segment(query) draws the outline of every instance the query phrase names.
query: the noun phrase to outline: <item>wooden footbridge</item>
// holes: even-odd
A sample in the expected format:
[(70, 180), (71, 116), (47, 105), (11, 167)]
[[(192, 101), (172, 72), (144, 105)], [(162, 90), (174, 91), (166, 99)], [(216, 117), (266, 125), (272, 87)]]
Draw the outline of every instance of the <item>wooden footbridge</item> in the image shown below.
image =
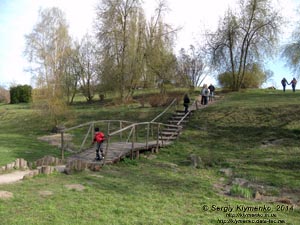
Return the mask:
[(78, 150), (74, 152), (74, 145), (72, 148), (73, 154), (67, 158), (68, 162), (78, 159), (85, 161), (88, 163), (93, 162), (95, 157), (95, 147), (91, 145), (93, 139), (95, 127), (99, 127), (106, 135), (106, 140), (104, 143), (104, 160), (96, 162), (102, 165), (115, 163), (126, 157), (138, 158), (141, 152), (147, 151), (156, 152), (161, 148), (169, 145), (175, 140), (181, 132), (184, 125), (193, 111), (198, 108), (195, 100), (187, 114), (180, 110), (172, 110), (168, 123), (161, 123), (156, 121), (173, 108), (177, 108), (176, 100), (174, 99), (170, 105), (159, 115), (149, 122), (145, 122), (135, 123), (127, 121), (117, 120), (108, 120), (94, 121), (69, 128), (60, 129), (61, 137), (61, 155), (63, 160), (65, 157), (65, 152), (71, 148), (65, 139), (66, 135), (71, 133), (75, 140), (80, 138), (83, 139)]

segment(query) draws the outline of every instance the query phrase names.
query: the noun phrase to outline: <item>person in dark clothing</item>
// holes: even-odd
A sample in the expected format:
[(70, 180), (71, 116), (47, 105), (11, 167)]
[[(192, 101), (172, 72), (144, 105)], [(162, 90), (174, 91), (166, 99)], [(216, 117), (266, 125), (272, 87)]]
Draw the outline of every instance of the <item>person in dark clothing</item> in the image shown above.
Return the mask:
[(290, 83), (292, 85), (292, 89), (294, 93), (295, 92), (295, 88), (297, 83), (297, 81), (294, 77)]
[(213, 101), (215, 88), (211, 83), (208, 88), (210, 92), (209, 97), (209, 101)]
[[(104, 160), (103, 149), (103, 143), (105, 139), (105, 136), (103, 132), (100, 132), (98, 127), (95, 128), (95, 133), (94, 138), (92, 144), (93, 146), (96, 142), (97, 143), (96, 148), (96, 156), (95, 160), (98, 161), (102, 160), (103, 158)], [(100, 153), (102, 154), (99, 154)]]
[(281, 81), (281, 83), (283, 87), (283, 91), (285, 92), (286, 86), (288, 84), (288, 80), (287, 82), (286, 78), (283, 78)]
[(183, 105), (185, 109), (185, 114), (188, 113), (188, 109), (190, 101), (190, 100), (187, 93), (184, 95), (183, 104)]
[(207, 84), (204, 84), (202, 89), (201, 92), (201, 104), (203, 105), (207, 105), (208, 103), (209, 89), (207, 88)]

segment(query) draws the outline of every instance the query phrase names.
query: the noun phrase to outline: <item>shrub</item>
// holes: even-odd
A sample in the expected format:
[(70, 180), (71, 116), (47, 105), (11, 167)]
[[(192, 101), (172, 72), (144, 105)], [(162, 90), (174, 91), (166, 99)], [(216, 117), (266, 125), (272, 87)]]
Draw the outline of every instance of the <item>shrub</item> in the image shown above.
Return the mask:
[[(270, 76), (270, 71), (265, 71), (262, 66), (256, 63), (252, 64), (247, 65), (242, 84), (241, 88), (258, 88), (268, 79), (273, 75), (271, 74)], [(223, 87), (232, 89), (233, 87), (233, 78), (231, 73), (229, 72), (224, 72), (226, 73), (219, 74), (218, 77), (219, 84)]]
[(179, 103), (180, 100), (181, 99), (176, 96), (169, 95), (155, 94), (157, 95), (150, 96), (148, 99), (148, 101), (152, 108), (153, 107), (165, 107), (169, 105), (174, 99), (174, 98), (178, 98), (177, 99)]
[(31, 101), (32, 97), (32, 87), (28, 85), (18, 85), (18, 86), (10, 88), (10, 102), (11, 104), (24, 103), (28, 103)]
[(151, 106), (152, 107), (159, 107), (165, 105), (166, 101), (166, 96), (157, 94), (158, 95), (154, 95), (148, 98), (149, 103)]
[(234, 184), (230, 190), (230, 195), (238, 197), (242, 197), (244, 198), (251, 199), (253, 196), (253, 192), (252, 190), (248, 188), (242, 187), (239, 185), (235, 184), (235, 186)]

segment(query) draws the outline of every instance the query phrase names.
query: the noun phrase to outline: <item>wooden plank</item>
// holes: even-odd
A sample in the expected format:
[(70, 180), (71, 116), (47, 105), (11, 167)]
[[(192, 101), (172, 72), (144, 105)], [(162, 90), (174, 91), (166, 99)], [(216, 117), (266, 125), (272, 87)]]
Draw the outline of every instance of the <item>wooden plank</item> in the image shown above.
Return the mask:
[[(110, 164), (120, 161), (123, 158), (130, 155), (131, 147), (132, 147), (132, 143), (121, 142), (117, 142), (115, 143), (111, 143), (108, 149), (105, 163)], [(94, 147), (86, 150), (82, 152), (72, 156), (68, 158), (68, 160), (81, 159), (91, 162), (93, 161), (96, 155), (96, 150)], [(148, 146), (146, 146), (146, 143), (135, 143), (134, 147), (133, 152), (138, 152), (142, 150), (148, 150), (150, 151), (157, 146), (157, 142), (155, 141), (150, 141), (149, 143), (148, 141)], [(171, 142), (164, 141), (163, 146), (169, 145)], [(158, 146), (162, 146), (161, 142)], [(104, 143), (104, 150), (106, 146)]]

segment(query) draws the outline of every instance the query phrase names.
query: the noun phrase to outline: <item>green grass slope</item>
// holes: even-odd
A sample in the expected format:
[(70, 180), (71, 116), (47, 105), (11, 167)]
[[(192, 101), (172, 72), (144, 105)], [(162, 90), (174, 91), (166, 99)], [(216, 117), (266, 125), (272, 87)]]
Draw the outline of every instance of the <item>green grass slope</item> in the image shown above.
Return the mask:
[[(142, 156), (139, 160), (132, 161), (127, 159), (118, 164), (104, 167), (100, 172), (87, 171), (71, 175), (55, 174), (48, 176), (39, 176), (16, 184), (0, 185), (0, 191), (8, 191), (13, 193), (13, 198), (0, 201), (0, 224), (45, 225), (59, 224), (63, 225), (118, 224), (122, 225), (143, 224), (197, 225), (224, 224), (284, 224), (295, 225), (300, 224), (300, 212), (297, 201), (300, 191), (299, 169), (300, 165), (300, 150), (298, 141), (300, 133), (300, 93), (284, 93), (277, 91), (254, 90), (241, 93), (230, 93), (216, 103), (195, 113), (178, 140), (171, 146), (161, 149), (159, 154)], [(32, 160), (41, 155), (51, 153), (56, 154), (58, 150), (36, 140), (39, 135), (46, 134), (47, 130), (41, 124), (40, 117), (36, 117), (28, 106), (13, 106), (1, 105), (0, 110), (0, 166), (20, 155)], [(159, 109), (145, 109), (136, 107), (106, 108), (91, 106), (74, 106), (71, 124), (82, 122), (94, 117), (115, 116), (120, 112), (125, 117), (117, 119), (129, 120), (133, 117), (141, 121), (151, 118), (157, 113)], [(191, 154), (201, 157), (201, 168), (194, 168), (188, 159)], [(81, 190), (66, 188), (71, 184), (80, 184), (85, 189)], [(223, 169), (232, 171), (232, 175), (226, 176), (219, 171)], [(254, 193), (257, 189), (261, 194), (261, 200), (254, 199)], [(243, 180), (250, 185), (246, 187), (240, 183), (233, 185), (237, 180)], [(295, 201), (293, 205), (285, 204), (283, 200)], [(230, 191), (239, 197), (228, 195)], [(20, 141), (15, 137), (21, 137)], [(26, 131), (26, 127), (31, 129)]]
[(47, 134), (48, 124), (48, 119), (41, 116), (31, 109), (29, 105), (25, 104), (20, 104), (18, 105), (0, 105), (0, 165), (4, 165), (13, 161), (17, 158), (24, 158), (29, 161), (33, 161), (42, 157), (45, 155), (50, 155), (59, 156), (57, 148), (52, 147), (45, 143), (37, 140), (38, 135)]

